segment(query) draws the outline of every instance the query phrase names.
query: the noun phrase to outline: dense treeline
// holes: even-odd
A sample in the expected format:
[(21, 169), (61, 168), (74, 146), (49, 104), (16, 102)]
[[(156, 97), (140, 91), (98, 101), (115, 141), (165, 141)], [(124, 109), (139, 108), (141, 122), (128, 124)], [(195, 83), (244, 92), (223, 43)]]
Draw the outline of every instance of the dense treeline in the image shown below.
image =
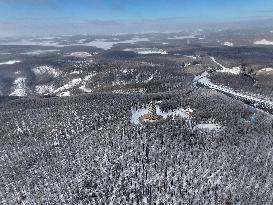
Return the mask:
[[(0, 200), (2, 204), (133, 204), (237, 204), (272, 204), (272, 157), (273, 135), (272, 118), (267, 113), (257, 112), (257, 123), (253, 124), (250, 119), (253, 113), (249, 107), (241, 103), (216, 92), (203, 89), (188, 94), (181, 92), (147, 95), (101, 94), (66, 98), (24, 99), (11, 101), (1, 104), (0, 126), (1, 142), (1, 177)], [(161, 101), (161, 109), (166, 111), (189, 105), (195, 110), (193, 118), (194, 123), (205, 121), (209, 118), (214, 119), (223, 125), (221, 132), (190, 131), (185, 120), (178, 118), (172, 119), (168, 118), (163, 122), (139, 125), (134, 125), (130, 123), (131, 107), (138, 108), (145, 106), (152, 100)]]

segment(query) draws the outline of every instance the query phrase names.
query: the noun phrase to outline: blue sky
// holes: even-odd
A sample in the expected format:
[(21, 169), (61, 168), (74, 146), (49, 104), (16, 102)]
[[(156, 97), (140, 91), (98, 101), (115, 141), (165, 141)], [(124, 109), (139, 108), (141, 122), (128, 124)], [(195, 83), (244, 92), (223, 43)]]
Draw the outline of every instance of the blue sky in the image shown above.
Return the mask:
[[(148, 29), (150, 24), (153, 30), (167, 26), (166, 29), (170, 29), (170, 24), (174, 28), (184, 24), (194, 24), (241, 21), (273, 17), (273, 0), (0, 0), (0, 36), (4, 29), (6, 34), (20, 33), (25, 34), (29, 32), (35, 33), (35, 31), (52, 33), (56, 30), (66, 33), (74, 33), (76, 29), (80, 29), (79, 32), (92, 32), (92, 28), (83, 28), (92, 26), (94, 33), (126, 31), (136, 27), (131, 25), (138, 25), (145, 24), (143, 30)], [(71, 28), (75, 25), (75, 29)], [(142, 28), (138, 28), (140, 32)]]

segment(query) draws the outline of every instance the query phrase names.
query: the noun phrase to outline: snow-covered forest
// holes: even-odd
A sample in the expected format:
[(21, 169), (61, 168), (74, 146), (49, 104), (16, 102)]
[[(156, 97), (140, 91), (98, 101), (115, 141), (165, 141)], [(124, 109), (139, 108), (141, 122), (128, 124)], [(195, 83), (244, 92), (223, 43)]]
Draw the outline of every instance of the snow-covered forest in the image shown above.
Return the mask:
[[(272, 176), (273, 156), (272, 150), (273, 118), (266, 113), (260, 112), (256, 113), (257, 123), (252, 122), (252, 111), (250, 107), (214, 91), (202, 89), (189, 94), (181, 92), (158, 95), (112, 94), (98, 94), (61, 99), (57, 98), (31, 99), (8, 101), (1, 105), (1, 185), (1, 204), (140, 204), (270, 204), (272, 200)], [(161, 109), (166, 111), (190, 104), (194, 109), (193, 123), (198, 123), (213, 119), (224, 127), (218, 132), (211, 132), (207, 130), (196, 130), (192, 132), (188, 130), (185, 120), (178, 118), (168, 118), (162, 122), (140, 125), (130, 124), (131, 107), (139, 108), (148, 104), (152, 100), (161, 100)]]
[[(16, 45), (7, 45), (0, 41), (0, 66), (0, 203), (5, 205), (22, 204), (121, 205), (141, 204), (166, 205), (219, 205), (254, 205), (273, 204), (273, 117), (272, 113), (273, 91), (273, 77), (272, 48), (252, 45), (257, 35), (245, 34), (245, 38), (219, 32), (192, 34), (148, 34), (112, 36), (108, 37), (76, 36), (54, 38), (50, 40), (41, 40), (25, 39), (16, 41)], [(154, 103), (156, 114), (160, 116), (157, 121), (145, 121), (140, 118), (148, 112), (152, 101)]]

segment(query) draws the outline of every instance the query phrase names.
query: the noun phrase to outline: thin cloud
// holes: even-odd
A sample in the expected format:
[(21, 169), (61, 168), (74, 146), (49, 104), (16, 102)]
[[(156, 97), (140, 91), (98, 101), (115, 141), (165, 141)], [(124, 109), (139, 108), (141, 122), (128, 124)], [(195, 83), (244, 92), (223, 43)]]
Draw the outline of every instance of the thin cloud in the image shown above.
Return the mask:
[(273, 9), (269, 9), (265, 10), (260, 10), (257, 12), (264, 13), (273, 13)]
[(49, 7), (54, 8), (59, 8), (61, 5), (61, 0), (0, 0), (0, 5), (2, 4), (7, 5), (13, 7), (13, 6), (24, 5), (36, 5)]

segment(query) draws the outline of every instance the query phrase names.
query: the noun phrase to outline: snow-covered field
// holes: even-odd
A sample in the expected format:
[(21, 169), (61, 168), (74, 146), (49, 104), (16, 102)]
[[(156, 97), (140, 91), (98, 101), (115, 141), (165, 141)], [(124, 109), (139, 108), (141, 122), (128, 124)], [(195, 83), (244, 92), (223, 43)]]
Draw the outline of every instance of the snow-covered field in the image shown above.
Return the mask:
[(77, 75), (81, 73), (82, 73), (82, 71), (76, 70), (73, 71), (68, 74), (73, 75), (77, 74), (75, 75)]
[(71, 96), (71, 95), (70, 91), (67, 91), (63, 92), (57, 95), (60, 97), (66, 97)]
[(0, 65), (10, 65), (22, 62), (19, 60), (10, 60), (5, 62), (0, 62)]
[(50, 53), (58, 52), (60, 50), (54, 49), (47, 50), (43, 50), (37, 49), (39, 50), (28, 51), (30, 52), (24, 52), (20, 54), (29, 55), (38, 55)]
[(222, 44), (225, 46), (231, 47), (235, 45), (231, 42), (230, 42), (227, 41)]
[(160, 54), (164, 55), (168, 54), (168, 52), (162, 49), (152, 48), (135, 48), (133, 49), (125, 49), (122, 51), (132, 51), (138, 54), (146, 55), (147, 54)]
[(90, 81), (96, 74), (96, 72), (94, 72), (90, 74), (85, 77), (84, 78), (82, 82), (82, 85), (78, 88), (84, 92), (89, 93), (93, 92), (92, 91), (91, 89), (86, 87), (88, 81)]
[(43, 65), (45, 66), (40, 66), (33, 69), (32, 69), (36, 76), (37, 75), (42, 75), (46, 74), (51, 76), (53, 77), (57, 77), (61, 74), (61, 70), (60, 72), (59, 70), (52, 67), (53, 66)]
[(50, 94), (54, 92), (54, 86), (52, 85), (38, 85), (34, 87), (36, 88), (35, 89), (37, 93), (41, 95)]
[(81, 39), (77, 41), (80, 45), (81, 44), (85, 43), (87, 39)]
[(197, 58), (197, 56), (185, 55), (183, 56), (189, 58), (196, 60)]
[(94, 56), (90, 53), (86, 52), (72, 52), (74, 53), (70, 53), (69, 56), (80, 58), (85, 58)]
[(32, 46), (42, 46), (59, 47), (63, 47), (66, 45), (62, 45), (57, 42), (52, 40), (50, 41), (46, 40), (42, 40), (42, 39), (38, 41), (38, 39), (20, 39), (22, 40), (10, 41), (3, 41), (1, 42), (0, 40), (0, 45), (15, 45)]
[(54, 92), (57, 93), (73, 88), (80, 85), (82, 81), (82, 79), (80, 78), (76, 78), (72, 80), (66, 84), (55, 90)]
[(258, 73), (265, 73), (263, 72), (269, 73), (273, 73), (273, 68), (264, 68), (260, 70), (259, 69)]
[(196, 38), (195, 35), (189, 35), (187, 36), (180, 36), (168, 37), (168, 39), (173, 40), (177, 40), (190, 39)]
[[(178, 116), (182, 118), (188, 118), (188, 115), (186, 114), (186, 110), (185, 110), (182, 108), (177, 109), (177, 110), (166, 112), (162, 112), (162, 111), (159, 106), (160, 105), (156, 105), (156, 110), (157, 114), (161, 116), (165, 119), (169, 116), (174, 117), (174, 116)], [(148, 112), (148, 106), (147, 108), (137, 109), (139, 110), (131, 109), (132, 116), (131, 114), (131, 122), (134, 124), (138, 124), (140, 123), (139, 118), (145, 114), (149, 113)]]
[(27, 96), (26, 85), (26, 78), (22, 77), (17, 78), (15, 81), (14, 81), (12, 89), (13, 89), (13, 92), (10, 93), (10, 96), (21, 96), (19, 97)]
[(112, 41), (105, 39), (98, 39), (94, 41), (90, 41), (92, 42), (81, 44), (87, 46), (91, 46), (99, 48), (106, 50), (107, 50), (111, 49), (114, 45), (119, 44), (134, 44), (138, 42), (149, 41), (149, 39), (147, 38), (139, 38), (135, 37), (137, 38), (133, 38), (129, 40), (119, 41)]
[[(156, 105), (156, 111), (157, 115), (162, 116), (163, 119), (166, 119), (167, 117), (171, 117), (174, 119), (175, 116), (180, 117), (184, 119), (188, 119), (187, 120), (189, 124), (189, 116), (186, 110), (182, 108), (178, 108), (178, 109), (172, 111), (164, 112), (160, 109), (159, 105)], [(208, 132), (215, 131), (219, 131), (222, 127), (221, 125), (216, 123), (204, 122), (205, 123), (198, 124), (192, 128), (194, 129), (192, 130), (197, 130), (210, 131)], [(132, 108), (131, 111), (131, 123), (136, 125), (140, 124), (140, 119), (143, 115), (148, 113), (149, 112), (149, 108), (147, 106), (146, 108), (138, 109), (137, 110)]]
[[(99, 48), (106, 50), (111, 49), (114, 45), (122, 43), (135, 44), (136, 42), (149, 41), (149, 38), (135, 37), (131, 39), (118, 41), (120, 40), (118, 39), (97, 39), (93, 41), (87, 42), (86, 43), (86, 39), (82, 39), (78, 41), (77, 42), (77, 43), (66, 40), (64, 38), (60, 37), (58, 39), (55, 37), (49, 37), (47, 38), (43, 38), (23, 39), (17, 40), (11, 41), (13, 40), (7, 41), (0, 41), (0, 45), (21, 45), (34, 46), (38, 46), (59, 47), (74, 46), (78, 45), (85, 46), (91, 46)], [(34, 54), (36, 55), (38, 51), (37, 52), (33, 51), (34, 52), (29, 52), (23, 54)], [(62, 39), (61, 43), (59, 40)]]
[(202, 123), (204, 124), (199, 124), (195, 126), (194, 126), (193, 130), (201, 130), (210, 131), (215, 131), (213, 130), (218, 131), (223, 127), (221, 125), (213, 123)]
[(228, 68), (217, 62), (215, 58), (214, 57), (210, 57), (212, 61), (218, 65), (223, 69), (221, 70), (217, 70), (217, 72), (230, 73), (230, 74), (239, 75), (241, 71), (241, 68), (239, 67)]
[(265, 39), (260, 40), (256, 41), (253, 43), (256, 45), (273, 45), (273, 41), (269, 41)]

